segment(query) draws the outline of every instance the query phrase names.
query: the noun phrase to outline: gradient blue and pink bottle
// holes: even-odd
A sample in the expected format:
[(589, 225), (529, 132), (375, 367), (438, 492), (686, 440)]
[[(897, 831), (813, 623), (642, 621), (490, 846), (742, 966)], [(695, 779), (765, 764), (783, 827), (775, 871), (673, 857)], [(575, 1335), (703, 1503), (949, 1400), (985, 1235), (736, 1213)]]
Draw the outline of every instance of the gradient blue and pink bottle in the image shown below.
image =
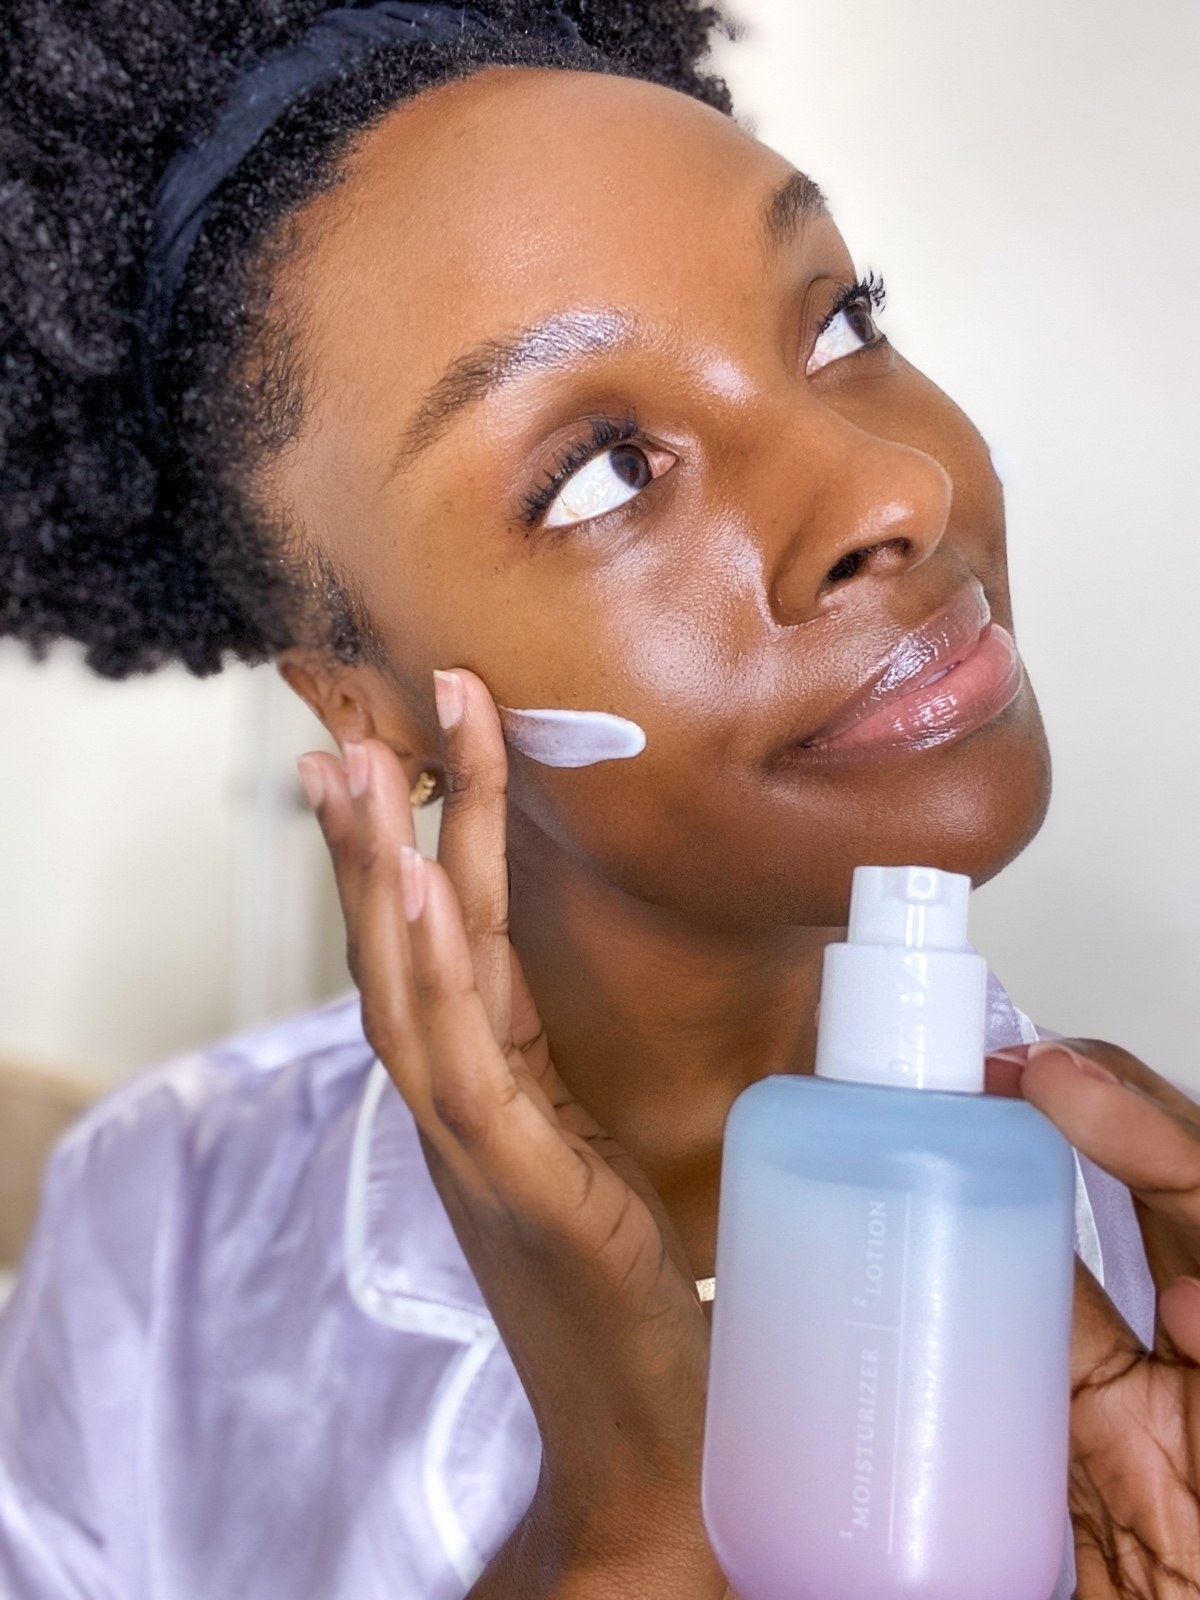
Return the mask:
[(725, 1133), (702, 1496), (704, 1517), (715, 1555), (742, 1600), (1050, 1600), (1062, 1564), (1066, 1528), (1074, 1171), (1071, 1148), (1048, 1120), (1023, 1100), (985, 1096), (982, 1092), (987, 968), (966, 942), (968, 878), (926, 868), (859, 868), (855, 874), (847, 942), (826, 951), (815, 1077), (772, 1076), (752, 1086), (734, 1103)]

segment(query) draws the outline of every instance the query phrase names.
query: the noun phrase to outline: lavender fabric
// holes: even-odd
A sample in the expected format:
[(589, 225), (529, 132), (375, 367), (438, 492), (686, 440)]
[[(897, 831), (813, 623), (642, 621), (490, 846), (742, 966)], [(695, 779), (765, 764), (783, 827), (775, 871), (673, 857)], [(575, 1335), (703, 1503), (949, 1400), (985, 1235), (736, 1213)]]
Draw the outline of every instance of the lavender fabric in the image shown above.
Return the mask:
[[(38, 1228), (0, 1327), (0, 1596), (14, 1600), (459, 1600), (519, 1518), (536, 1486), (540, 1449), (535, 1422), (513, 1367), (429, 1179), (410, 1116), (363, 1039), (356, 1000), (347, 1000), (288, 1023), (175, 1061), (113, 1092), (66, 1135), (50, 1164)], [(1077, 1211), (1077, 1245), (1143, 1339), (1153, 1323), (1153, 1293), (1127, 1191), (1086, 1163)], [(990, 1046), (1034, 1036), (996, 983), (990, 996)], [(1072, 1595), (1073, 1561), (1068, 1554), (1055, 1600)]]

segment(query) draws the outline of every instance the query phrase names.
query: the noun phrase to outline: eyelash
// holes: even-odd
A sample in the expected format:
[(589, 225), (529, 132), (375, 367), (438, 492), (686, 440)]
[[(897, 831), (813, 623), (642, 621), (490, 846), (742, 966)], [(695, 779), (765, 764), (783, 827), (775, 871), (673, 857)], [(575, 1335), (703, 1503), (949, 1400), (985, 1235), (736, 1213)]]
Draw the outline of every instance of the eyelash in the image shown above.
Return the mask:
[(818, 334), (825, 332), (840, 313), (863, 301), (869, 301), (874, 311), (881, 312), (886, 305), (887, 293), (884, 278), (873, 271), (868, 271), (865, 277), (840, 289), (830, 309), (821, 323)]
[[(570, 477), (600, 454), (619, 445), (642, 440), (642, 429), (635, 414), (630, 411), (619, 421), (606, 417), (590, 418), (590, 434), (568, 444), (559, 454), (542, 482), (522, 497), (520, 514), (522, 523), (534, 527)], [(882, 277), (869, 270), (866, 276), (841, 288), (821, 324), (818, 334), (825, 332), (839, 314), (856, 304), (868, 300), (875, 311), (881, 311), (886, 303), (886, 286)]]
[(531, 526), (544, 514), (561, 488), (571, 476), (597, 456), (618, 445), (640, 440), (643, 430), (635, 415), (628, 411), (620, 422), (608, 417), (590, 418), (590, 434), (567, 445), (559, 454), (544, 481), (521, 498), (521, 520)]

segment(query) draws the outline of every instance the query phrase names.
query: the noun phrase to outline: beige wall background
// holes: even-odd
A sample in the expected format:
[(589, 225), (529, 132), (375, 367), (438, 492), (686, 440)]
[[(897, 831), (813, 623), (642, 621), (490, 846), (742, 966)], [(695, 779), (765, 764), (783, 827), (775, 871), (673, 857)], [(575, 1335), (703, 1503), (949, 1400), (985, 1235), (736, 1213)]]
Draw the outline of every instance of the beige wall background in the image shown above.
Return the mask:
[[(1194, 0), (1010, 1), (990, 9), (943, 0), (734, 0), (749, 32), (720, 56), (746, 119), (825, 187), (860, 264), (884, 272), (891, 293), (886, 325), (903, 350), (961, 402), (990, 439), (1007, 481), (1019, 639), (1045, 710), (1057, 763), (1056, 799), (1045, 831), (1023, 859), (977, 897), (976, 939), (1022, 1005), (1050, 1026), (1117, 1039), (1174, 1079), (1200, 1088), (1200, 858), (1196, 822), (1196, 608), (1200, 587), (1196, 432), (1200, 417), (1200, 334), (1189, 298), (1200, 273), (1200, 11)], [(235, 670), (201, 683), (174, 672), (116, 687), (88, 677), (69, 651), (38, 667), (0, 647), (0, 1054), (114, 1081), (175, 1050), (304, 1006), (345, 986), (332, 888), (316, 828), (298, 802), (292, 758), (317, 740), (316, 724), (267, 671)]]
[(347, 986), (333, 886), (315, 821), (304, 810), (293, 764), (296, 753), (321, 745), (322, 729), (270, 670), (235, 668), (201, 682), (178, 670), (114, 685), (87, 674), (73, 650), (33, 666), (10, 645), (0, 649), (0, 728), (3, 732), (0, 843), (0, 1059), (65, 1068), (105, 1083), (184, 1047), (288, 1013)]

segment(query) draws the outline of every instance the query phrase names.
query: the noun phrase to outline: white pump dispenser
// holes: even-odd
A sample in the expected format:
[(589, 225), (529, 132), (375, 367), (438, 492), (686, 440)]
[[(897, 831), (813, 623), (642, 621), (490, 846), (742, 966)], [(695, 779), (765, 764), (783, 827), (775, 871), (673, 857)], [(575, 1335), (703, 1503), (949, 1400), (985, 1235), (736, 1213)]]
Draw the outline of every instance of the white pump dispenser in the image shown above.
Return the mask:
[(826, 948), (815, 1071), (821, 1077), (902, 1087), (982, 1092), (988, 965), (968, 946), (967, 927), (970, 881), (967, 877), (923, 867), (859, 867), (854, 874), (847, 941)]

